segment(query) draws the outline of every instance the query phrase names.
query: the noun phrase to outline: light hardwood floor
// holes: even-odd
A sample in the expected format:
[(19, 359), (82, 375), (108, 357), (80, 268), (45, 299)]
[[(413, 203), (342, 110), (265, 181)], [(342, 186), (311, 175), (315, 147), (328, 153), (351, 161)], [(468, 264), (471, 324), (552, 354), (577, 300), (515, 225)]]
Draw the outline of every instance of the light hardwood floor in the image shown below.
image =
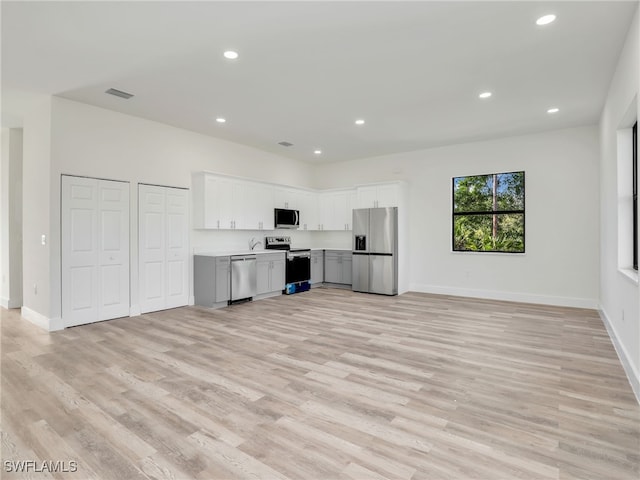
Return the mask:
[[(640, 475), (640, 410), (603, 325), (595, 311), (410, 293), (396, 297), (373, 296), (334, 289), (316, 289), (309, 292), (263, 300), (214, 311), (190, 307), (88, 325), (49, 334), (21, 319), (17, 312), (2, 310), (2, 478), (143, 479), (467, 479), (638, 479)], [(75, 474), (6, 473), (19, 460), (78, 462)]]

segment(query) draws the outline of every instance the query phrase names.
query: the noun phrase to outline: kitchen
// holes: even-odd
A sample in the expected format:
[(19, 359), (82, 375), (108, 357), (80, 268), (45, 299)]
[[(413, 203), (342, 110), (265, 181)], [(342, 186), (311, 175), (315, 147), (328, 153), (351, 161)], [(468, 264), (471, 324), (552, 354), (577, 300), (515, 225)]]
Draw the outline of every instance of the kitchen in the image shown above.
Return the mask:
[[(366, 280), (360, 278), (368, 268), (353, 260), (353, 250), (357, 260), (369, 258), (365, 239), (368, 232), (361, 231), (363, 218), (355, 212), (370, 212), (362, 209), (376, 208), (380, 211), (393, 210), (393, 219), (386, 228), (394, 235), (389, 249), (397, 252), (390, 258), (393, 266), (385, 273), (373, 268), (374, 277), (387, 277), (393, 288), (376, 293), (397, 294), (399, 278), (406, 278), (407, 268), (398, 268), (399, 260), (406, 257), (398, 254), (398, 246), (407, 236), (398, 227), (406, 228), (407, 206), (407, 188), (405, 182), (391, 182), (323, 191), (299, 189), (204, 172), (193, 173), (193, 195), (194, 225), (198, 228), (221, 231), (258, 230), (260, 237), (252, 236), (248, 241), (249, 249), (236, 245), (224, 250), (194, 249), (194, 299), (196, 306), (219, 307), (240, 301), (264, 298), (283, 293), (295, 293), (308, 290), (312, 286), (328, 285), (340, 288), (352, 288), (352, 280), (356, 271), (354, 291), (368, 291), (368, 272)], [(317, 233), (333, 233), (335, 243), (330, 247), (318, 244)], [(358, 240), (353, 236), (354, 221), (360, 222), (356, 229)], [(391, 238), (390, 233), (379, 237)]]

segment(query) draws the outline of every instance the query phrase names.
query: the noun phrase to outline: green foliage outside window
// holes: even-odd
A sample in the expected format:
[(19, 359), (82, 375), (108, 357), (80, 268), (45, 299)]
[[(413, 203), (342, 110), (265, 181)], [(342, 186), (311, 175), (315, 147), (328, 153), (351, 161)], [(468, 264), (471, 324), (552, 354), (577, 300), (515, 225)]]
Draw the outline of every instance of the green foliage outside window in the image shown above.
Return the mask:
[(523, 253), (525, 249), (525, 225), (524, 216), (525, 194), (524, 172), (503, 173), (453, 178), (453, 251), (473, 251)]

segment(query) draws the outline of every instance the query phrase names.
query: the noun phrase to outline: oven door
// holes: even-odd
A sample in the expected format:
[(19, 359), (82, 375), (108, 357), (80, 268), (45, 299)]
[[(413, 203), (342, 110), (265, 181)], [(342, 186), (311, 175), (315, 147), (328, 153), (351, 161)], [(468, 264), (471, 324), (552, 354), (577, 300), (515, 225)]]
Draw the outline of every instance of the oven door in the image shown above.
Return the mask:
[(304, 252), (287, 252), (286, 273), (285, 275), (287, 284), (303, 282), (310, 280), (310, 251)]

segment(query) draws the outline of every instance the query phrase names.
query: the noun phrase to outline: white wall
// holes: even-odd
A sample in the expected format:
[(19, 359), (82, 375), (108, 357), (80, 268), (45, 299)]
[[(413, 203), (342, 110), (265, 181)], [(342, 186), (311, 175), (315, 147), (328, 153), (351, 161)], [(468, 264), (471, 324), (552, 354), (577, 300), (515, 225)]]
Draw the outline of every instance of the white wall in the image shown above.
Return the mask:
[(2, 129), (2, 149), (0, 191), (0, 219), (1, 231), (0, 235), (1, 281), (0, 305), (6, 308), (17, 308), (22, 306), (22, 150), (23, 136), (22, 129)]
[[(48, 329), (51, 316), (50, 301), (50, 273), (51, 223), (50, 161), (51, 157), (51, 98), (36, 102), (24, 119), (23, 148), (23, 282), (23, 299), (22, 316)], [(46, 235), (46, 245), (41, 244), (41, 235)]]
[(7, 308), (9, 293), (9, 210), (10, 206), (9, 197), (9, 128), (2, 128), (0, 136), (0, 306)]
[(601, 202), (601, 268), (600, 291), (602, 316), (636, 394), (640, 401), (640, 298), (637, 275), (627, 269), (629, 253), (625, 250), (632, 247), (627, 237), (630, 231), (630, 219), (625, 217), (630, 214), (630, 209), (621, 204), (630, 202), (625, 193), (630, 192), (631, 170), (618, 171), (618, 166), (631, 163), (619, 157), (625, 155), (623, 145), (618, 146), (619, 131), (631, 126), (637, 117), (638, 107), (640, 44), (637, 10), (610, 86), (600, 123), (601, 153), (600, 172)]
[(8, 309), (8, 305), (5, 305), (5, 300), (8, 304), (9, 288), (9, 210), (10, 206), (9, 199), (9, 130), (7, 127), (0, 130), (0, 306)]
[[(595, 308), (598, 304), (598, 248), (598, 137), (596, 127), (583, 127), (573, 129), (437, 148), (316, 167), (316, 188), (399, 179), (405, 180), (409, 184), (411, 290), (541, 303)], [(451, 252), (451, 177), (524, 170), (526, 180), (526, 253), (522, 255)]]
[[(138, 309), (137, 183), (145, 183), (190, 188), (191, 174), (198, 171), (210, 171), (289, 185), (309, 186), (311, 168), (303, 163), (230, 142), (183, 130), (174, 127), (60, 98), (54, 97), (52, 103), (51, 169), (50, 180), (51, 254), (50, 258), (51, 278), (50, 318), (57, 319), (61, 312), (60, 269), (60, 174), (69, 174), (127, 181), (131, 184), (130, 248), (131, 252), (131, 293), (132, 313)], [(221, 232), (195, 230), (191, 231), (191, 250), (223, 250), (246, 245), (251, 236), (257, 236), (259, 232)], [(296, 232), (303, 237), (305, 232)]]

